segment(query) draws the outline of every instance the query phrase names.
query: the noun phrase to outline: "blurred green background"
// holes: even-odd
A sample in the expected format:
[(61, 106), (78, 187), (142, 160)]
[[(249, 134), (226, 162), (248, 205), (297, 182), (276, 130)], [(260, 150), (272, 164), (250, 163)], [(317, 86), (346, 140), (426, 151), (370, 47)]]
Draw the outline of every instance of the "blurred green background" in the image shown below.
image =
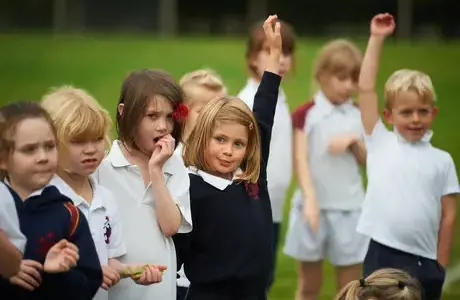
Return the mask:
[[(0, 89), (2, 93), (0, 104), (23, 99), (38, 99), (52, 87), (69, 84), (88, 90), (114, 115), (122, 80), (129, 71), (138, 68), (159, 68), (169, 71), (178, 79), (185, 73), (198, 68), (209, 67), (221, 74), (231, 93), (235, 94), (247, 83), (244, 60), (244, 39), (204, 38), (154, 39), (145, 36), (95, 35), (91, 36), (65, 35), (58, 36), (42, 35), (0, 34)], [(385, 46), (379, 78), (379, 88), (381, 92), (384, 80), (394, 71), (401, 68), (414, 68), (431, 74), (436, 90), (439, 109), (439, 115), (433, 125), (434, 133), (433, 144), (450, 152), (457, 163), (457, 171), (460, 164), (460, 145), (458, 112), (460, 108), (458, 97), (459, 84), (457, 67), (460, 60), (460, 43), (452, 42), (448, 44), (431, 41), (422, 41), (409, 43), (389, 41)], [(301, 39), (296, 56), (296, 67), (290, 77), (283, 80), (283, 84), (291, 110), (311, 97), (311, 75), (312, 64), (317, 51), (325, 40), (315, 39)], [(297, 263), (279, 251), (276, 281), (270, 295), (271, 300), (290, 300), (294, 298), (297, 281)], [(457, 237), (454, 243), (444, 299), (460, 299), (460, 273), (460, 241)], [(331, 267), (327, 264), (321, 300), (332, 299), (336, 292), (335, 285), (335, 276)], [(287, 199), (285, 224), (286, 224), (292, 190)], [(364, 51), (365, 44), (362, 40), (357, 42)], [(283, 247), (285, 226), (280, 246)]]

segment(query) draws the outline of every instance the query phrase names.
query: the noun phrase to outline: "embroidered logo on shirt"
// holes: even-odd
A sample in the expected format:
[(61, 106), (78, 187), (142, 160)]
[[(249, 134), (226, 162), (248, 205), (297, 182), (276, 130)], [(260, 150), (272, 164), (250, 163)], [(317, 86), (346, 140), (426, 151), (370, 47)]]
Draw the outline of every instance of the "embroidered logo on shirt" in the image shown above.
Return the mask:
[(104, 233), (105, 243), (108, 244), (110, 243), (111, 233), (112, 233), (111, 230), (110, 219), (107, 215), (106, 217), (106, 221), (105, 221), (103, 229), (104, 229)]
[(258, 184), (252, 183), (250, 183), (246, 182), (245, 185), (246, 190), (249, 195), (250, 196), (255, 199), (258, 200), (259, 198), (259, 188)]
[(56, 243), (55, 238), (55, 233), (52, 231), (50, 231), (43, 236), (39, 238), (38, 244), (37, 253), (44, 257), (46, 256), (50, 248)]

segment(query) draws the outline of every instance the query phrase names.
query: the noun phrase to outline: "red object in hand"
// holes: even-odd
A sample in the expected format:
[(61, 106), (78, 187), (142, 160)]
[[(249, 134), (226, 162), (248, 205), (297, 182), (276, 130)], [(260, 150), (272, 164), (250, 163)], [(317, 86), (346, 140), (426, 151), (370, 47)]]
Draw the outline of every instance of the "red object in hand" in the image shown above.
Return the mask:
[(189, 109), (187, 105), (182, 103), (178, 105), (175, 110), (172, 114), (172, 116), (176, 121), (181, 122), (185, 121), (187, 118), (189, 111)]
[(258, 200), (259, 198), (259, 188), (258, 184), (254, 183), (250, 183), (246, 182), (245, 185), (246, 190), (250, 197), (251, 196), (253, 199)]

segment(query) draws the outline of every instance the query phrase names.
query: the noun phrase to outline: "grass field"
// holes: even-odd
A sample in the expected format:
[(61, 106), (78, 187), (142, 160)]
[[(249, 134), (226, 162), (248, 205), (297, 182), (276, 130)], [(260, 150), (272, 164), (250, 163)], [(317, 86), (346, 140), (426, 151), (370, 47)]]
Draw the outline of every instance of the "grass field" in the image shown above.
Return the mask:
[[(232, 93), (236, 94), (246, 81), (244, 66), (244, 40), (201, 39), (157, 40), (146, 37), (116, 37), (99, 35), (95, 37), (87, 37), (69, 36), (55, 37), (32, 35), (0, 35), (0, 89), (2, 94), (0, 103), (22, 99), (39, 99), (50, 87), (65, 84), (71, 84), (87, 89), (113, 114), (115, 109), (122, 80), (128, 71), (138, 68), (160, 68), (169, 71), (177, 78), (186, 72), (197, 68), (208, 67), (213, 68), (221, 74)], [(457, 110), (460, 106), (457, 99), (459, 86), (458, 74), (455, 66), (460, 60), (460, 43), (445, 45), (432, 42), (396, 43), (389, 41), (384, 51), (379, 83), (381, 88), (385, 79), (395, 70), (401, 68), (416, 68), (429, 73), (432, 77), (436, 88), (440, 113), (433, 126), (435, 133), (432, 143), (450, 152), (457, 163), (457, 171), (460, 164), (460, 140), (457, 129), (460, 123)], [(310, 73), (314, 56), (322, 41), (305, 39), (300, 42), (296, 59), (296, 68), (291, 77), (284, 80), (283, 86), (286, 92), (291, 109), (311, 96)], [(279, 252), (276, 283), (271, 293), (270, 300), (293, 299), (297, 278), (296, 262)], [(325, 280), (321, 299), (332, 299), (335, 293), (333, 269), (326, 265)], [(460, 285), (454, 282), (443, 299), (458, 299), (460, 295)], [(460, 262), (460, 239), (456, 239), (452, 255), (451, 268)], [(290, 204), (286, 203), (286, 216)]]

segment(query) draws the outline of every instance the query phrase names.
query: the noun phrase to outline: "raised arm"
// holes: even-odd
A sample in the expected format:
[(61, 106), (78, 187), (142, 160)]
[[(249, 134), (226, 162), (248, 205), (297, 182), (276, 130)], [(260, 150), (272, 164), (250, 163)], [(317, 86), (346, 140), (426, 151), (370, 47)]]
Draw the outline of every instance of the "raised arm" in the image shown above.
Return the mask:
[(371, 135), (375, 126), (379, 119), (378, 104), (378, 99), (376, 91), (376, 82), (382, 46), (385, 38), (394, 32), (395, 25), (393, 17), (389, 14), (379, 14), (372, 19), (370, 29), (371, 33), (361, 68), (358, 85), (359, 93), (358, 99), (361, 112), (362, 121), (366, 135)]
[[(261, 138), (261, 155), (262, 165), (265, 167), (268, 161), (271, 136), (279, 89), (281, 78), (278, 74), (279, 70), (279, 62), (282, 49), (282, 43), (280, 29), (281, 24), (277, 22), (277, 15), (271, 15), (265, 20), (264, 27), (265, 35), (270, 48), (270, 53), (266, 68), (261, 80), (261, 82), (254, 98), (253, 112), (259, 127)], [(265, 170), (261, 170), (261, 176), (265, 176)], [(273, 25), (276, 22), (276, 23), (273, 29)]]

